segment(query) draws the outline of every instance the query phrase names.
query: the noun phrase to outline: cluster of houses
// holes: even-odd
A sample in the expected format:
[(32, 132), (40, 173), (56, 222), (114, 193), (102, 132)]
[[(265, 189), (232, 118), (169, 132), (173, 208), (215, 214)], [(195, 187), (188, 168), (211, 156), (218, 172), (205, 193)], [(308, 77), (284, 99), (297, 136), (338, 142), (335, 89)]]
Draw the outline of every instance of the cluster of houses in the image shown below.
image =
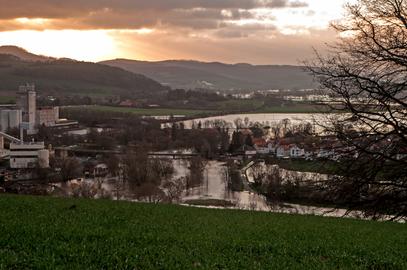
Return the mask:
[(263, 138), (257, 138), (253, 139), (254, 149), (256, 154), (263, 155), (270, 155), (274, 156), (278, 158), (288, 158), (303, 159), (312, 160), (318, 158), (323, 158), (335, 160), (338, 159), (344, 150), (341, 146), (340, 143), (333, 139), (325, 140), (321, 143), (298, 143), (293, 140), (289, 138), (278, 139), (274, 140), (266, 140)]
[[(353, 154), (354, 158), (358, 158), (358, 152), (353, 150), (354, 148), (344, 145), (334, 137), (327, 136), (325, 137), (316, 137), (312, 140), (298, 142), (299, 140), (295, 138), (288, 138), (267, 140), (263, 138), (257, 138), (253, 139), (253, 147), (246, 152), (246, 156), (263, 155), (270, 155), (277, 158), (288, 159), (288, 158), (312, 160), (317, 159), (328, 159), (336, 161), (349, 153)], [(400, 145), (394, 153), (386, 153), (392, 155), (396, 159), (401, 160), (407, 158), (407, 147), (403, 147)], [(375, 148), (379, 147), (382, 149), (387, 149), (382, 145), (373, 144), (372, 147)]]

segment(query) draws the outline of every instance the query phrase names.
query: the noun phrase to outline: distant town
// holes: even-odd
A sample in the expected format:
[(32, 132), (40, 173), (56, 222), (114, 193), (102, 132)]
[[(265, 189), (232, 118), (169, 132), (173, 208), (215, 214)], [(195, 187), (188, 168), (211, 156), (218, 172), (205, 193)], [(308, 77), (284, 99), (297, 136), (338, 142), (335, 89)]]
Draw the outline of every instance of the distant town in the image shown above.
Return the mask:
[(139, 1), (131, 0), (109, 1), (0, 1), (0, 270), (5, 269), (407, 269), (407, 0), (283, 0)]
[[(222, 192), (252, 192), (253, 196), (264, 196), (256, 206), (260, 209), (275, 199), (295, 202), (329, 204), (330, 200), (317, 191), (321, 179), (328, 175), (340, 174), (345, 160), (357, 159), (359, 154), (356, 147), (339, 140), (320, 126), (324, 118), (331, 114), (233, 114), (200, 118), (200, 116), (168, 115), (141, 117), (122, 110), (109, 110), (117, 108), (133, 108), (137, 105), (127, 99), (103, 110), (91, 109), (85, 106), (67, 106), (62, 108), (63, 118), (60, 117), (60, 106), (39, 106), (35, 85), (27, 83), (16, 90), (16, 104), (4, 105), (0, 110), (1, 124), (2, 183), (4, 191), (33, 194), (66, 194), (63, 196), (110, 197), (118, 199), (129, 199), (180, 202), (221, 205), (237, 205), (236, 198), (225, 198)], [(407, 157), (407, 147), (400, 147), (389, 152), (398, 161)], [(204, 188), (211, 185), (219, 185), (213, 194)], [(370, 148), (387, 148), (384, 143), (375, 143)], [(269, 188), (276, 186), (276, 180), (279, 184), (279, 195)], [(250, 208), (249, 202), (239, 202), (241, 208)], [(273, 168), (280, 168), (279, 176), (273, 175)], [(305, 173), (313, 173), (312, 180), (305, 179)], [(358, 132), (349, 125), (349, 132)], [(287, 177), (289, 171), (296, 173)], [(196, 197), (190, 197), (191, 191)], [(345, 119), (348, 114), (341, 114)], [(157, 170), (153, 175), (151, 170)]]

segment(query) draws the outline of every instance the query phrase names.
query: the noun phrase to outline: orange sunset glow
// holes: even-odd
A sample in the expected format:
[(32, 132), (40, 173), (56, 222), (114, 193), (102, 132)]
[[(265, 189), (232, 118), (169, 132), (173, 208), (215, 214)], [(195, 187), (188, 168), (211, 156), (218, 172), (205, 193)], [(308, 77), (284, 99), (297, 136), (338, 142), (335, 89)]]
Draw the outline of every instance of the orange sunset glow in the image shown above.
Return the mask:
[(56, 57), (66, 57), (79, 60), (96, 61), (114, 58), (127, 58), (143, 60), (182, 59), (193, 59), (205, 61), (242, 62), (261, 64), (294, 64), (312, 53), (312, 48), (323, 48), (324, 43), (334, 40), (336, 34), (329, 29), (329, 22), (342, 17), (344, 0), (327, 1), (317, 0), (272, 0), (268, 1), (246, 0), (232, 1), (228, 0), (212, 1), (133, 1), (129, 0), (111, 1), (28, 1), (20, 0), (12, 1), (0, 0), (0, 45), (14, 45), (22, 47), (34, 53)]

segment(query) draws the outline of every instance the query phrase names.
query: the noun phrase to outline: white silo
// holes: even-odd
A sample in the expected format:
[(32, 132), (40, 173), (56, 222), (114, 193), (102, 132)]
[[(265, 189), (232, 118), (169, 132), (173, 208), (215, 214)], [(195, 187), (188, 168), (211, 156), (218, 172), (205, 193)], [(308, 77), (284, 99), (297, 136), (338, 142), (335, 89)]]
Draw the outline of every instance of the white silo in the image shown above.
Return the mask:
[(7, 131), (7, 130), (9, 126), (9, 110), (2, 110), (0, 113), (0, 121), (1, 131), (3, 132)]
[(10, 110), (9, 113), (9, 128), (19, 128), (22, 121), (22, 111), (20, 110)]
[(35, 90), (30, 90), (27, 92), (28, 110), (28, 121), (30, 125), (31, 130), (32, 129), (35, 127), (36, 121), (36, 94)]

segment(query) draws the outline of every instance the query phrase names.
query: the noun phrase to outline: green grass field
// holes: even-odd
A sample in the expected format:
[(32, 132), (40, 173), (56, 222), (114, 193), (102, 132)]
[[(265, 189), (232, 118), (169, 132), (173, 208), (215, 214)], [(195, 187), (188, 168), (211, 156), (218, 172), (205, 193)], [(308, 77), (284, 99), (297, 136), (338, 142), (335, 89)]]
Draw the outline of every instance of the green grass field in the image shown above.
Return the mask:
[(149, 109), (145, 108), (138, 108), (120, 107), (106, 106), (96, 105), (94, 106), (83, 106), (64, 108), (64, 110), (81, 110), (83, 109), (99, 111), (108, 112), (129, 113), (141, 116), (157, 116), (178, 115), (191, 116), (212, 114), (216, 111), (204, 110), (192, 110), (182, 109), (160, 108), (153, 108)]
[(281, 159), (276, 159), (272, 161), (281, 167), (281, 168), (294, 171), (305, 172), (311, 172), (327, 174), (334, 174), (338, 172), (338, 163), (333, 161), (323, 160), (314, 160), (312, 161), (300, 159), (287, 159), (289, 160)]
[(328, 108), (320, 105), (319, 105), (297, 103), (295, 104), (283, 106), (265, 106), (258, 109), (253, 113), (319, 113), (328, 111)]
[(0, 104), (14, 104), (16, 101), (16, 97), (12, 96), (0, 96)]
[(245, 99), (241, 99), (239, 100), (229, 100), (216, 103), (216, 109), (220, 111), (253, 111), (263, 106), (264, 102), (264, 101), (259, 100)]
[(217, 210), (193, 208), (171, 205), (161, 205), (95, 200), (59, 199), (48, 197), (40, 197), (0, 195), (0, 269), (215, 269), (407, 269), (407, 228), (406, 224), (382, 223), (344, 219), (277, 214), (232, 210)]

